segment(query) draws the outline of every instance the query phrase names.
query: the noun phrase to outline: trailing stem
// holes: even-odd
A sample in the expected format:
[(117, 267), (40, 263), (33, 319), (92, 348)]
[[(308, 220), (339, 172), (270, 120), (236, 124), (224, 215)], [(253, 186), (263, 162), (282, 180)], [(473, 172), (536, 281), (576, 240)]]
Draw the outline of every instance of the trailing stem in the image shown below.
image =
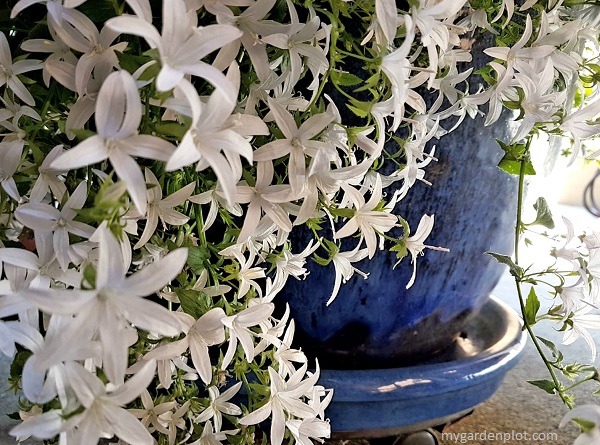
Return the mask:
[[(573, 404), (567, 395), (553, 368), (545, 354), (525, 314), (525, 301), (523, 295), (521, 283), (522, 276), (515, 275), (515, 281), (524, 327), (527, 331), (539, 355), (542, 359), (549, 373), (555, 388), (563, 402), (572, 410)], [(517, 212), (515, 230), (514, 259), (515, 264), (519, 267), (519, 246), (522, 224), (522, 218), (524, 195), (525, 173), (528, 160), (526, 157), (520, 160), (520, 165), (518, 185)], [(526, 154), (528, 154), (531, 142), (531, 138), (527, 140)]]

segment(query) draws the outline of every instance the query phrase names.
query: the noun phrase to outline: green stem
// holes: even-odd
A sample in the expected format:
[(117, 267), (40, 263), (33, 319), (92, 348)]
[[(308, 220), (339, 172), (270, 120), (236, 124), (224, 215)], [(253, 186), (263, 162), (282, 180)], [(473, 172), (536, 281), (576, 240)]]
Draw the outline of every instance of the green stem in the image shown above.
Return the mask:
[[(546, 270), (548, 271), (533, 272), (528, 274), (524, 274), (522, 277), (523, 279), (532, 278), (538, 276), (542, 276), (546, 275), (551, 274), (559, 276), (571, 274), (574, 272), (572, 270), (556, 271), (550, 271)], [(541, 280), (537, 280), (543, 283), (547, 284), (552, 287), (555, 286), (551, 284)]]
[(118, 16), (123, 14), (124, 6), (125, 5), (119, 5), (119, 2), (116, 0), (112, 0), (113, 7), (116, 15)]
[(569, 391), (583, 383), (594, 379), (595, 375), (596, 374), (592, 374), (564, 389), (565, 393), (567, 391)]
[[(194, 204), (194, 213), (196, 225), (196, 230), (200, 241), (202, 246), (206, 246), (208, 245), (205, 232), (204, 231), (204, 223), (202, 211), (202, 208), (200, 204)], [(196, 190), (198, 190), (201, 185), (198, 179), (196, 177)]]
[(53, 82), (50, 87), (47, 100), (44, 103), (39, 114), (42, 119), (36, 127), (29, 137), (29, 141), (35, 142), (38, 133), (40, 129), (44, 127), (50, 119), (46, 120), (46, 115), (51, 104), (51, 100), (53, 96), (53, 94), (56, 89), (56, 84), (57, 83)]
[[(571, 403), (566, 395), (564, 390), (542, 348), (539, 342), (525, 316), (525, 302), (522, 291), (521, 284), (521, 277), (515, 276), (515, 282), (524, 326), (528, 333), (538, 353), (542, 359), (550, 375), (556, 390), (564, 403), (570, 408), (572, 408)], [(522, 216), (524, 196), (525, 172), (527, 159), (522, 159), (520, 163), (517, 210), (515, 231), (514, 252), (515, 264), (519, 266), (519, 245), (522, 223)], [(526, 154), (528, 154), (531, 143), (531, 137), (527, 142)]]
[(373, 62), (373, 59), (368, 57), (353, 53), (337, 48), (337, 52), (345, 56), (360, 60), (371, 63)]
[(330, 67), (326, 72), (323, 78), (320, 83), (319, 88), (312, 101), (307, 108), (307, 110), (311, 110), (312, 107), (316, 104), (318, 100), (321, 96), (328, 80), (332, 68)]
[[(555, 285), (551, 284), (552, 283), (543, 280), (537, 279), (535, 279), (536, 283), (536, 284), (540, 284), (540, 283), (552, 288), (555, 288)], [(525, 280), (529, 277), (523, 276), (522, 280), (524, 281)]]
[(204, 225), (203, 216), (200, 204), (194, 204), (195, 215), (196, 223), (196, 228), (199, 240), (202, 246), (207, 246), (207, 242), (206, 235), (204, 231)]

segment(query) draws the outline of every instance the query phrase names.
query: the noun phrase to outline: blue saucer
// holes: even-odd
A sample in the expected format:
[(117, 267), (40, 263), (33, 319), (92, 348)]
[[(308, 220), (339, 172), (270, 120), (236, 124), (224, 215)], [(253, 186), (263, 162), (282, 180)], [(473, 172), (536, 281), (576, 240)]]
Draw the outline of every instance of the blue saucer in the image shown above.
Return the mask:
[(444, 424), (461, 417), (486, 400), (499, 388), (506, 373), (517, 364), (523, 350), (527, 337), (521, 329), (521, 322), (514, 311), (495, 297), (491, 297), (479, 313), (469, 322), (451, 349), (440, 355), (429, 363), (400, 368), (357, 370), (338, 370), (322, 369), (319, 383), (325, 387), (334, 389), (334, 397), (326, 412), (331, 424), (333, 438), (370, 438), (390, 436)]

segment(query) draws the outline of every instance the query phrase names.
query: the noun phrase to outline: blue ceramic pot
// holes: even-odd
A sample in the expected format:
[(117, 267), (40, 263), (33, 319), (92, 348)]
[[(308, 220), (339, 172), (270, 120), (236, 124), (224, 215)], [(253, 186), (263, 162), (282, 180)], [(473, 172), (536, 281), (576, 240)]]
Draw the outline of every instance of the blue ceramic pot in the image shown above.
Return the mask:
[[(306, 264), (311, 274), (303, 281), (290, 280), (282, 293), (283, 300), (288, 302), (297, 328), (297, 343), (307, 354), (316, 356), (330, 368), (371, 368), (414, 364), (451, 344), (467, 321), (478, 311), (500, 278), (504, 268), (483, 252), (492, 251), (507, 254), (512, 253), (517, 187), (517, 179), (498, 169), (497, 165), (503, 154), (495, 139), (511, 139), (507, 121), (510, 116), (503, 116), (494, 126), (484, 127), (482, 117), (475, 120), (467, 118), (459, 128), (436, 143), (436, 156), (440, 162), (433, 162), (426, 168), (426, 179), (433, 183), (432, 187), (418, 182), (396, 208), (406, 218), (414, 232), (423, 214), (435, 215), (435, 226), (426, 244), (450, 248), (450, 252), (428, 251), (418, 259), (417, 278), (411, 289), (405, 290), (413, 270), (408, 256), (394, 271), (395, 254), (379, 250), (373, 259), (354, 264), (357, 268), (371, 274), (366, 281), (356, 274), (341, 290), (336, 300), (329, 307), (325, 305), (333, 289), (335, 273), (333, 265), (322, 267), (310, 261)], [(305, 246), (308, 238), (294, 233), (295, 250)]]

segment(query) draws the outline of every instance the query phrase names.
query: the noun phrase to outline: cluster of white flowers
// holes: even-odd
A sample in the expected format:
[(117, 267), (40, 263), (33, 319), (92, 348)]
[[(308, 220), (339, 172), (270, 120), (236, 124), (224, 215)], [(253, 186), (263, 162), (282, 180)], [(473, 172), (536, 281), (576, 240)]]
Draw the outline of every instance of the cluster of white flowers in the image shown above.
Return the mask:
[[(307, 259), (320, 248), (320, 262), (334, 264), (336, 279), (329, 303), (354, 273), (368, 276), (352, 265), (393, 245), (400, 258), (410, 254), (415, 278), (417, 257), (423, 253), (435, 218), (425, 214), (414, 233), (394, 211), (414, 183), (425, 180), (425, 167), (436, 158), (426, 143), (455, 129), (465, 117), (486, 113), (488, 126), (498, 119), (503, 107), (520, 110), (518, 132), (508, 145), (515, 145), (543, 130), (574, 139), (576, 156), (583, 140), (600, 134), (594, 74), (578, 75), (583, 67), (594, 67), (582, 49), (598, 44), (597, 25), (582, 8), (526, 2), (517, 13), (511, 0), (474, 10), (465, 0), (420, 0), (399, 10), (396, 1), (163, 0), (160, 11), (148, 1), (18, 0), (12, 11), (13, 21), (24, 20), (25, 29), (41, 10), (45, 30), (32, 35), (20, 25), (0, 33), (0, 88), (4, 89), (0, 118), (0, 352), (14, 359), (15, 379), (26, 399), (21, 414), (24, 421), (11, 431), (16, 437), (58, 438), (61, 444), (89, 444), (115, 436), (125, 443), (218, 444), (229, 436), (239, 436), (237, 443), (255, 443), (253, 426), (271, 418), (270, 442), (279, 445), (287, 436), (305, 445), (330, 436), (325, 410), (333, 393), (318, 385), (319, 367), (311, 371), (305, 354), (291, 346), (295, 327), (288, 311), (278, 316), (273, 300), (289, 278), (303, 279)], [(478, 92), (469, 94), (469, 37), (477, 30), (492, 31), (504, 45), (484, 50), (492, 58)], [(315, 235), (304, 245), (292, 245), (289, 234), (302, 228)], [(346, 56), (365, 62), (367, 76), (345, 69)], [(245, 382), (248, 407), (230, 402), (242, 386)], [(394, 140), (395, 153), (388, 152), (388, 130), (406, 133)], [(396, 171), (385, 174), (377, 170), (383, 161), (398, 163)], [(426, 88), (438, 99), (428, 108), (422, 95)], [(29, 58), (29, 53), (47, 54), (44, 61)], [(368, 21), (362, 27), (349, 24), (358, 17)], [(390, 235), (395, 227), (404, 233), (398, 238)], [(330, 99), (335, 91), (345, 104)]]
[[(525, 224), (522, 228), (528, 236), (543, 237), (545, 242), (552, 244), (546, 259), (547, 263), (543, 268), (539, 248), (536, 252), (535, 262), (524, 267), (512, 264), (512, 273), (518, 282), (529, 287), (529, 291), (525, 304), (524, 316), (528, 329), (534, 328), (537, 323), (553, 322), (559, 332), (563, 332), (562, 345), (568, 345), (583, 337), (590, 350), (590, 361), (572, 363), (550, 339), (536, 336), (535, 345), (543, 351), (547, 365), (553, 369), (552, 380), (538, 380), (531, 382), (550, 392), (557, 393), (568, 406), (572, 408), (573, 402), (570, 390), (584, 382), (598, 380), (598, 372), (595, 363), (597, 359), (597, 342), (590, 330), (600, 330), (600, 314), (597, 307), (600, 302), (600, 232), (591, 230), (576, 236), (573, 223), (563, 216), (563, 222), (566, 230), (564, 234), (553, 231), (536, 232), (528, 226), (541, 225), (554, 229), (554, 224), (547, 208), (538, 201), (536, 205), (539, 217), (531, 224)], [(596, 444), (600, 433), (598, 421), (599, 405), (581, 405), (574, 408), (565, 415), (560, 425), (562, 427), (570, 420), (575, 419), (582, 428), (582, 434), (574, 441), (575, 445)], [(565, 386), (561, 380), (567, 380), (570, 386)], [(543, 288), (548, 293), (540, 297)], [(541, 301), (550, 302), (543, 305)]]
[(533, 278), (546, 276), (542, 281), (550, 286), (550, 291), (555, 299), (555, 304), (542, 314), (537, 314), (536, 321), (545, 320), (551, 320), (562, 324), (564, 329), (563, 344), (567, 345), (572, 343), (581, 336), (589, 346), (591, 354), (591, 363), (595, 362), (597, 355), (597, 345), (593, 337), (587, 330), (592, 329), (600, 329), (600, 316), (597, 312), (597, 308), (600, 301), (600, 232), (593, 231), (576, 236), (573, 225), (569, 220), (563, 217), (563, 221), (567, 230), (565, 235), (557, 238), (559, 244), (551, 249), (551, 256), (554, 260), (553, 264), (546, 269), (537, 271), (531, 270), (527, 273)]

